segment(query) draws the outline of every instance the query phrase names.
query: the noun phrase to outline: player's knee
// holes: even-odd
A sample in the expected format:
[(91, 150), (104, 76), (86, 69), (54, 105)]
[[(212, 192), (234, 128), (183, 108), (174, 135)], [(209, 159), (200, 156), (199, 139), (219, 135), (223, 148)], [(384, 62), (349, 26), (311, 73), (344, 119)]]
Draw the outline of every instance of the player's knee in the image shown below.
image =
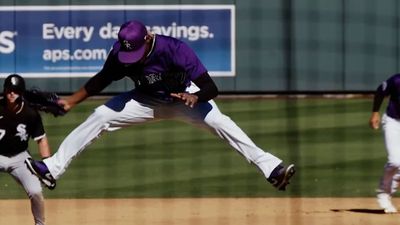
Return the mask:
[(29, 199), (38, 201), (42, 201), (44, 197), (43, 196), (42, 190), (40, 189), (36, 189), (34, 190), (30, 190), (32, 191), (28, 192), (28, 195)]
[(33, 182), (29, 185), (25, 185), (24, 187), (25, 191), (29, 198), (32, 198), (38, 196), (43, 196), (43, 189), (40, 183), (38, 182)]
[(215, 128), (220, 127), (226, 124), (227, 124), (228, 121), (231, 121), (230, 117), (227, 116), (223, 114), (217, 114), (219, 115), (208, 116), (205, 118), (205, 122), (210, 126)]

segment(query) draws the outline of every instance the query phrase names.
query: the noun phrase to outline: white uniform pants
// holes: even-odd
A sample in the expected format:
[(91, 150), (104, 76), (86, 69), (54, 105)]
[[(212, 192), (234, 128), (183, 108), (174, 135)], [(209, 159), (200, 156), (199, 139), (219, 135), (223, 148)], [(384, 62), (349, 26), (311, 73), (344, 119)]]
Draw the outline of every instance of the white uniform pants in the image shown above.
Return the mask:
[(31, 173), (26, 166), (24, 162), (27, 158), (31, 157), (27, 151), (24, 151), (12, 157), (8, 157), (0, 155), (0, 172), (6, 172), (10, 174), (24, 189), (28, 196), (30, 200), (31, 205), (31, 209), (34, 219), (36, 225), (45, 225), (45, 217), (44, 210), (45, 212), (44, 202), (44, 198), (42, 192), (42, 187), (40, 182), (38, 178)]
[(382, 117), (382, 125), (384, 137), (385, 145), (387, 153), (387, 163), (385, 164), (383, 177), (382, 175), (379, 186), (380, 192), (390, 193), (394, 193), (397, 189), (399, 177), (400, 159), (400, 121), (390, 117), (385, 114)]
[[(63, 174), (73, 158), (77, 156), (88, 145), (105, 131), (112, 131), (124, 127), (162, 119), (173, 119), (182, 120), (197, 126), (204, 127), (227, 142), (250, 162), (255, 164), (263, 173), (267, 179), (275, 167), (283, 161), (269, 153), (265, 152), (254, 144), (252, 140), (227, 116), (222, 114), (213, 100), (203, 103), (197, 103), (193, 109), (189, 107), (179, 100), (172, 103), (163, 103), (156, 99), (140, 93), (134, 90), (116, 96), (103, 105), (98, 107), (87, 119), (67, 136), (60, 146), (57, 152), (51, 157), (44, 160), (54, 178), (57, 179)], [(193, 86), (187, 90), (191, 92), (195, 91), (197, 87)]]

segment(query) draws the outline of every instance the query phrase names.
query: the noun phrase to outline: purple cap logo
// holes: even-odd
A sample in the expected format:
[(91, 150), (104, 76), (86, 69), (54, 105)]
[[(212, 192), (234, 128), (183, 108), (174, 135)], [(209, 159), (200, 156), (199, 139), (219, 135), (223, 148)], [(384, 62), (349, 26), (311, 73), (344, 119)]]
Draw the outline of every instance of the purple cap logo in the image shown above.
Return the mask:
[(128, 42), (130, 41), (125, 40), (124, 39), (123, 44), (125, 48), (125, 49), (129, 50), (129, 51), (133, 49), (134, 48), (130, 45), (132, 44)]
[(144, 55), (146, 48), (146, 42), (147, 30), (145, 26), (141, 22), (137, 21), (129, 21), (122, 25), (118, 34), (118, 41), (114, 45), (114, 51), (117, 51), (119, 61), (123, 63), (134, 63), (140, 60)]

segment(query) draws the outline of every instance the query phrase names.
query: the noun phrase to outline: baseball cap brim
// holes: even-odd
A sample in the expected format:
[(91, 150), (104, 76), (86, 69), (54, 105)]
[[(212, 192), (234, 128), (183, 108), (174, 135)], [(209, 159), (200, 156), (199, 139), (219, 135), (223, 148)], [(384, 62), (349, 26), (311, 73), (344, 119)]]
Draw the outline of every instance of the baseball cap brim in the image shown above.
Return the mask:
[(114, 51), (116, 51), (118, 55), (118, 60), (122, 63), (135, 63), (139, 61), (144, 55), (146, 48), (146, 44), (144, 44), (140, 47), (136, 49), (133, 51), (126, 51), (121, 48), (121, 44), (117, 41), (114, 45), (113, 47)]

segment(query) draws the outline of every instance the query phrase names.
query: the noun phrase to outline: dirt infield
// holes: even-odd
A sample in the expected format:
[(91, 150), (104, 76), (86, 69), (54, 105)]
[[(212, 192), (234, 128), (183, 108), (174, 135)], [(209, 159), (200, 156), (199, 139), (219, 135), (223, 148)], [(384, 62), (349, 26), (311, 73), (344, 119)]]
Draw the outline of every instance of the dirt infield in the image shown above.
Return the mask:
[[(78, 200), (70, 199), (56, 199), (46, 200), (47, 225), (145, 225), (149, 224), (154, 225), (256, 225), (286, 225), (290, 224), (297, 225), (308, 225), (312, 224), (319, 225), (329, 224), (352, 225), (361, 224), (359, 225), (400, 224), (400, 214), (385, 215), (378, 209), (374, 198), (223, 198), (185, 199), (82, 199)], [(30, 212), (28, 200), (0, 200), (0, 224), (16, 225), (33, 224)]]

